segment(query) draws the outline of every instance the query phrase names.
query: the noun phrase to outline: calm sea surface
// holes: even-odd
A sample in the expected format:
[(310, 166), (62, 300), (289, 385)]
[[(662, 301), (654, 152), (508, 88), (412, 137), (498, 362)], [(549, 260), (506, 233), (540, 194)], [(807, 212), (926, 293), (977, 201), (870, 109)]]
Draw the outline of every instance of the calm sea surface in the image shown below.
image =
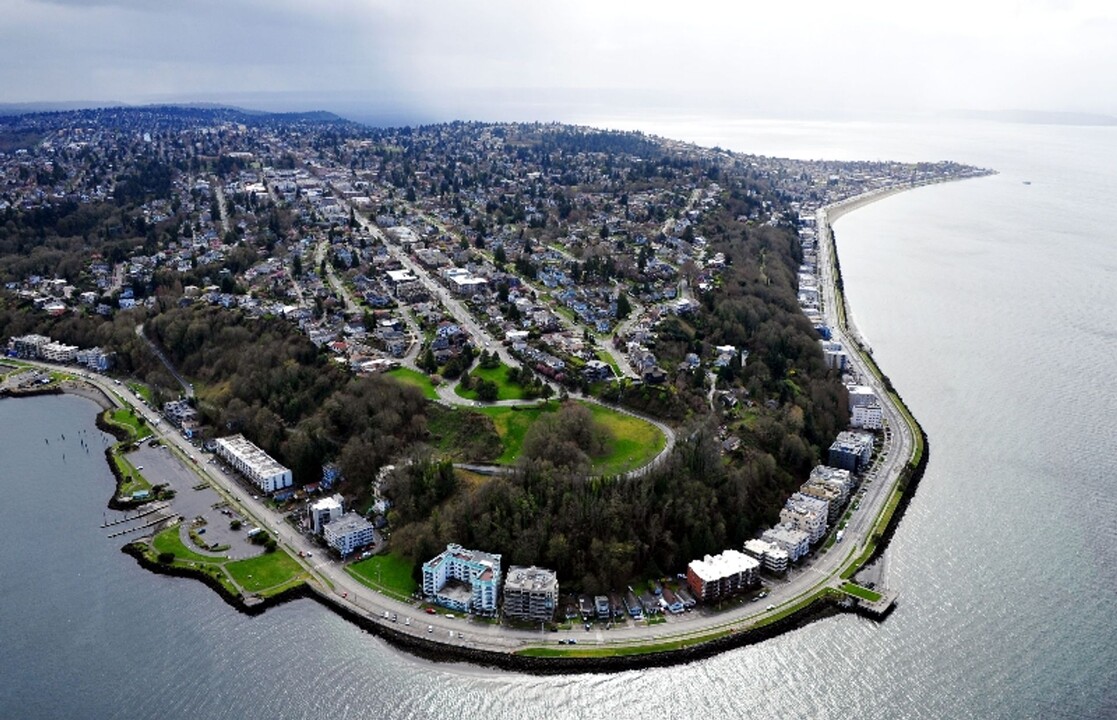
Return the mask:
[(535, 718), (739, 717), (744, 718), (1113, 718), (1117, 716), (1117, 327), (1113, 294), (1117, 279), (1117, 129), (982, 124), (891, 124), (596, 120), (742, 151), (807, 158), (952, 160), (996, 168), (1001, 175), (907, 192), (850, 214), (835, 225), (846, 285), (858, 325), (931, 438), (929, 470), (892, 544), (889, 582), (901, 591), (901, 605), (883, 625), (850, 616), (827, 620), (762, 644), (682, 667), (617, 674), (541, 678), (413, 659), (304, 600), (246, 619), (198, 583), (147, 574), (99, 529), (112, 488), (90, 402), (66, 396), (0, 403), (0, 718)]

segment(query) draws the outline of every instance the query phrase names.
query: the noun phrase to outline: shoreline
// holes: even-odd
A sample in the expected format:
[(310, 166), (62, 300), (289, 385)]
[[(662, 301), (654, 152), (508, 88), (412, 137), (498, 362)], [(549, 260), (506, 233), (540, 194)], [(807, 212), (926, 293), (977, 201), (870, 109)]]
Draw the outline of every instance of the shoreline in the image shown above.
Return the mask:
[[(248, 603), (199, 572), (152, 563), (128, 543), (120, 550), (134, 557), (141, 566), (155, 573), (201, 580), (232, 607), (247, 615), (257, 615), (270, 608), (298, 598), (311, 599), (362, 629), (381, 637), (397, 648), (439, 662), (463, 662), (535, 674), (596, 673), (684, 664), (766, 640), (821, 619), (844, 613), (858, 614), (878, 622), (884, 618), (867, 613), (829, 587), (839, 571), (797, 598), (790, 599), (784, 604), (805, 603), (771, 622), (741, 627), (747, 620), (714, 621), (700, 628), (656, 637), (654, 641), (579, 646), (579, 650), (555, 656), (523, 655), (520, 651), (532, 648), (550, 648), (551, 643), (540, 643), (509, 650), (492, 649), (478, 645), (455, 644), (404, 632), (327, 589), (307, 581), (263, 602)], [(924, 449), (917, 463), (914, 449), (889, 487), (902, 490), (883, 527), (878, 529), (888, 506), (885, 502), (869, 528), (874, 537), (872, 549), (855, 560), (856, 571), (864, 567), (885, 551), (915, 492), (927, 463), (927, 437), (913, 417), (911, 431), (920, 435)], [(901, 192), (923, 186), (923, 183), (882, 189), (859, 195), (819, 209), (827, 227), (848, 213)], [(104, 409), (116, 404), (97, 383), (65, 383), (49, 392), (67, 392), (87, 398)], [(828, 282), (835, 292), (840, 292), (841, 275), (834, 246), (831, 269), (833, 276)], [(902, 400), (869, 356), (863, 359), (891, 391), (892, 398), (902, 405)], [(840, 326), (849, 334), (848, 314)], [(849, 561), (849, 556), (838, 566), (843, 569)], [(656, 649), (678, 643), (679, 647)], [(845, 307), (845, 296), (840, 293), (841, 303)]]

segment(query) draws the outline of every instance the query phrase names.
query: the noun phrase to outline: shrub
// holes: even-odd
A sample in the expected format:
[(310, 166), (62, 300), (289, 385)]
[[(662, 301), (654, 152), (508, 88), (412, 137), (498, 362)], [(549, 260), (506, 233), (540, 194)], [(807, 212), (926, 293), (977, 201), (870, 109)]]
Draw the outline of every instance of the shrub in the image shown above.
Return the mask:
[(168, 565), (173, 563), (176, 557), (174, 553), (169, 551), (165, 551), (158, 554), (157, 559), (160, 564)]

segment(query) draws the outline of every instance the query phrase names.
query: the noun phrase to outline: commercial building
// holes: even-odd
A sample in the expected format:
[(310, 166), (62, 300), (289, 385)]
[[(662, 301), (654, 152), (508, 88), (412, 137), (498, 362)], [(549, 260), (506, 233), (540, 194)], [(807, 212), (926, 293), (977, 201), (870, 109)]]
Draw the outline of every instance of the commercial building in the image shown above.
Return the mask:
[(291, 470), (283, 466), (250, 441), (238, 434), (234, 436), (219, 438), (215, 442), (218, 455), (265, 493), (271, 493), (293, 485), (293, 476)]
[(539, 622), (551, 622), (558, 604), (559, 586), (556, 573), (552, 570), (536, 567), (511, 566), (508, 571), (503, 590), (503, 612), (506, 617)]
[(451, 542), (444, 551), (434, 558), (424, 563), (422, 568), (424, 596), (430, 601), (451, 609), (482, 614), (494, 614), (497, 609), (497, 599), (501, 581), (501, 555), (466, 549)]
[(313, 534), (321, 534), (325, 525), (338, 518), (344, 514), (344, 502), (342, 496), (336, 494), (330, 497), (324, 498), (308, 505), (308, 517)]
[(360, 548), (372, 544), (374, 540), (374, 527), (368, 520), (356, 513), (349, 512), (325, 524), (323, 530), (323, 537), (328, 545), (337, 551), (344, 558)]
[(788, 553), (779, 546), (760, 539), (753, 539), (746, 542), (743, 549), (746, 554), (757, 559), (766, 570), (777, 573), (783, 573), (788, 569), (789, 559)]
[(778, 546), (786, 552), (790, 562), (796, 562), (809, 551), (809, 534), (782, 524), (764, 531), (761, 537), (764, 541)]
[(707, 555), (701, 560), (694, 560), (687, 567), (687, 583), (698, 600), (709, 601), (724, 597), (755, 584), (760, 563), (756, 559), (735, 550), (729, 549), (718, 555)]
[(873, 436), (867, 433), (845, 431), (839, 434), (828, 450), (828, 464), (831, 466), (856, 472), (868, 465), (870, 460), (873, 447)]

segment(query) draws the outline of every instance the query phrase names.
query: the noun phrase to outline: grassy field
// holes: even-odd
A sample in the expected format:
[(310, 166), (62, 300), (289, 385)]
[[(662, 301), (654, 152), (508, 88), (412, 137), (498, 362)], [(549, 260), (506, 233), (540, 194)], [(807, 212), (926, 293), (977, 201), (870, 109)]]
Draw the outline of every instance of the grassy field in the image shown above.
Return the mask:
[(412, 564), (397, 556), (389, 553), (374, 556), (362, 561), (348, 565), (346, 569), (349, 574), (371, 588), (390, 596), (406, 600), (419, 588), (412, 575)]
[(207, 556), (194, 551), (181, 541), (179, 524), (155, 534), (147, 551), (151, 560), (157, 560), (159, 553), (169, 552), (174, 554), (173, 566), (190, 568), (204, 572), (218, 581), (233, 595), (238, 595), (241, 590), (266, 597), (296, 586), (308, 579), (307, 573), (299, 563), (284, 551), (280, 550), (241, 560), (231, 560), (226, 556)]
[(246, 591), (267, 596), (269, 590), (288, 587), (295, 580), (305, 580), (307, 576), (303, 568), (287, 553), (278, 550), (271, 553), (267, 553), (251, 558), (226, 563), (225, 568), (231, 577)]
[(591, 412), (595, 420), (610, 431), (612, 438), (606, 455), (594, 459), (593, 470), (604, 475), (613, 475), (623, 473), (641, 467), (651, 461), (666, 446), (666, 438), (660, 430), (653, 425), (641, 419), (615, 411), (603, 406), (591, 403), (583, 403)]
[(124, 428), (130, 433), (132, 441), (136, 441), (151, 435), (151, 431), (146, 424), (132, 409), (126, 408), (118, 408), (111, 411), (106, 411), (105, 418), (111, 424)]
[[(497, 400), (518, 400), (525, 399), (524, 389), (519, 385), (510, 383), (507, 378), (508, 366), (501, 364), (494, 368), (483, 368), (477, 367), (470, 371), (470, 375), (474, 378), (487, 380), (496, 384), (498, 388)], [(475, 401), (478, 397), (476, 391), (463, 389), (460, 384), (455, 387), (455, 392), (458, 396)]]
[(130, 461), (125, 454), (121, 452), (119, 446), (113, 449), (112, 458), (114, 463), (125, 480), (120, 486), (118, 493), (121, 497), (128, 497), (138, 491), (151, 490), (152, 486), (141, 473)]
[(489, 416), (492, 420), (504, 446), (504, 452), (494, 461), (499, 464), (511, 464), (518, 458), (523, 446), (524, 438), (528, 429), (544, 412), (553, 412), (558, 409), (558, 404), (554, 402), (549, 402), (544, 405), (528, 407), (493, 407), (479, 408), (478, 411)]
[(870, 602), (877, 602), (882, 598), (881, 594), (874, 591), (851, 582), (846, 582), (841, 586), (841, 590), (846, 593), (855, 597), (866, 600)]
[(385, 374), (401, 382), (418, 388), (424, 395), (427, 399), (436, 400), (438, 396), (434, 386), (427, 375), (418, 371), (408, 368), (401, 367), (389, 371)]
[[(622, 473), (645, 465), (665, 447), (666, 438), (654, 425), (635, 417), (621, 413), (594, 403), (583, 403), (596, 421), (609, 430), (612, 437), (605, 455), (593, 459), (593, 472), (600, 474), (609, 475)], [(504, 445), (504, 453), (494, 461), (500, 464), (511, 464), (519, 457), (527, 430), (543, 413), (556, 411), (559, 406), (556, 402), (549, 402), (544, 405), (518, 408), (502, 407), (482, 408), (478, 410), (491, 418)]]

